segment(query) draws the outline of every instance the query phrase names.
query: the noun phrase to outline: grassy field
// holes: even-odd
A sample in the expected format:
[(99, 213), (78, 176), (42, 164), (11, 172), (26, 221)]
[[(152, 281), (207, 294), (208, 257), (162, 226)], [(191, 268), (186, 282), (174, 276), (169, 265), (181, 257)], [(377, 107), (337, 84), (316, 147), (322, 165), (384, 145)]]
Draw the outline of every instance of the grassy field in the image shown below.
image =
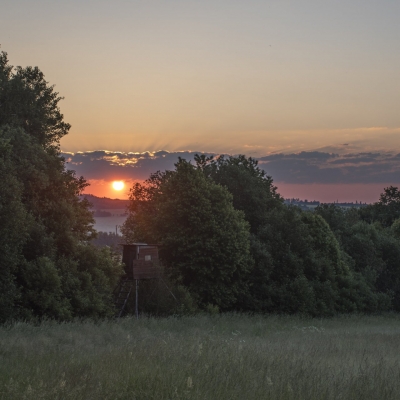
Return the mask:
[(129, 318), (113, 321), (57, 324), (48, 322), (38, 326), (22, 323), (0, 327), (0, 399), (297, 399), (400, 399), (400, 316), (370, 317), (353, 316), (319, 320), (294, 317), (223, 315), (160, 319), (144, 318), (137, 320)]

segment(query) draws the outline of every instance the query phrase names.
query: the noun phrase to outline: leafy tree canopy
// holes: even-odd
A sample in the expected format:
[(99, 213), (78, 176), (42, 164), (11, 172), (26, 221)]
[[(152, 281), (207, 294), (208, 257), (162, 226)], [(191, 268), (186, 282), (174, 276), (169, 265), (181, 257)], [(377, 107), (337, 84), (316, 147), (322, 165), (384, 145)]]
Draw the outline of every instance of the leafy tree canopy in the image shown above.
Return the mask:
[(36, 67), (28, 67), (24, 68), (20, 67), (13, 68), (8, 62), (7, 53), (1, 51), (0, 56), (0, 126), (8, 125), (21, 127), (27, 134), (35, 138), (37, 142), (45, 148), (55, 147), (59, 149), (59, 142), (62, 137), (67, 134), (70, 128), (70, 124), (63, 122), (63, 116), (60, 111), (58, 103), (62, 98), (54, 90), (54, 86), (49, 86), (47, 81), (45, 81), (43, 73)]
[(201, 306), (216, 305), (222, 310), (232, 309), (239, 298), (247, 288), (245, 279), (252, 265), (249, 255), (249, 227), (242, 212), (235, 210), (232, 204), (232, 197), (226, 189), (206, 178), (203, 173), (185, 160), (180, 159), (174, 171), (153, 174), (143, 185), (138, 183), (131, 189), (130, 196), (131, 202), (129, 215), (122, 231), (128, 240), (162, 244), (160, 255), (165, 265), (175, 279), (186, 286)]
[(387, 304), (391, 300), (395, 309), (399, 310), (400, 299), (399, 272), (398, 263), (400, 248), (400, 244), (396, 237), (396, 229), (384, 228), (381, 222), (376, 220), (379, 214), (375, 214), (377, 208), (386, 207), (378, 202), (368, 208), (344, 210), (336, 205), (324, 205), (317, 207), (315, 212), (320, 215), (328, 222), (339, 242), (343, 256), (356, 278), (364, 282), (363, 287), (368, 287), (376, 294), (370, 298), (370, 303), (366, 302), (366, 310), (370, 311), (379, 308), (373, 305), (372, 298), (377, 296)]
[(379, 201), (364, 208), (360, 209), (360, 215), (362, 219), (369, 223), (378, 222), (384, 227), (390, 227), (396, 219), (400, 218), (400, 193), (397, 187), (389, 186), (390, 187), (384, 188), (384, 192), (380, 196)]
[(210, 178), (216, 183), (226, 187), (233, 197), (233, 204), (235, 208), (244, 212), (246, 220), (250, 223), (251, 233), (256, 233), (259, 228), (265, 224), (270, 210), (283, 205), (283, 200), (277, 192), (277, 188), (273, 184), (273, 179), (264, 172), (258, 165), (258, 161), (252, 158), (243, 155), (226, 157), (222, 156), (215, 158), (202, 155), (196, 155), (195, 160), (198, 168), (202, 170), (205, 175)]
[(8, 64), (7, 55), (3, 51), (0, 55), (0, 187), (0, 267), (2, 272), (0, 280), (0, 321), (12, 318), (50, 317), (60, 319), (71, 318), (75, 316), (100, 316), (112, 313), (111, 292), (120, 274), (120, 265), (111, 254), (95, 248), (89, 243), (95, 232), (93, 228), (93, 217), (88, 208), (88, 202), (80, 200), (79, 195), (87, 185), (85, 179), (76, 177), (74, 172), (66, 170), (65, 163), (59, 152), (59, 139), (69, 131), (69, 125), (64, 122), (58, 106), (61, 99), (48, 84), (39, 68), (14, 68)]

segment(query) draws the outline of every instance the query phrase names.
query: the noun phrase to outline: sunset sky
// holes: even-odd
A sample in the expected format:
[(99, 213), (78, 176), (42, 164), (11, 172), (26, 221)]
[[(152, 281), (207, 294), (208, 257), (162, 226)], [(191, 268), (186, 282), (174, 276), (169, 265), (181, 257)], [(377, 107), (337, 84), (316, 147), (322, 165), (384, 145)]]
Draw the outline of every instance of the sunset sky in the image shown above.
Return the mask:
[(70, 134), (61, 140), (61, 146), (70, 167), (93, 184), (87, 191), (96, 195), (124, 198), (127, 190), (115, 191), (110, 184), (114, 180), (125, 180), (128, 187), (135, 180), (141, 180), (157, 169), (172, 168), (178, 156), (193, 158), (194, 151), (215, 154), (244, 154), (258, 158), (262, 167), (273, 177), (279, 192), (285, 196), (330, 201), (376, 201), (385, 185), (400, 185), (400, 0), (328, 1), (312, 0), (250, 1), (221, 0), (183, 1), (168, 0), (160, 1), (100, 1), (0, 0), (0, 43), (13, 65), (37, 65), (65, 99), (59, 104), (66, 120), (72, 125)]

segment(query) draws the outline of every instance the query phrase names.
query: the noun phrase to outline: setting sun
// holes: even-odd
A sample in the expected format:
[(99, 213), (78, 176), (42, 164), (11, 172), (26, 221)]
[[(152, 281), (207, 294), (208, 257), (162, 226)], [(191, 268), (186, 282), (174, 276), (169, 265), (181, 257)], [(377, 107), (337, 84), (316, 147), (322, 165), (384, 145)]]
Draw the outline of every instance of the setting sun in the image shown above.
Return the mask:
[(119, 191), (123, 189), (125, 185), (123, 181), (114, 181), (112, 184), (113, 189)]

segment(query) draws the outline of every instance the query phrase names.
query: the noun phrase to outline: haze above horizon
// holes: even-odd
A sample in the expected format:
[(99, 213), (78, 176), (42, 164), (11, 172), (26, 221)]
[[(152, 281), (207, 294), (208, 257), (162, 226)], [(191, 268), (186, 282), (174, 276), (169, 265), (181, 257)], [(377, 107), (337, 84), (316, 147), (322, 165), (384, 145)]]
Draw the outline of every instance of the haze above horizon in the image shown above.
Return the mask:
[[(380, 1), (319, 2), (310, 0), (273, 2), (255, 1), (114, 1), (59, 2), (18, 0), (2, 1), (1, 49), (7, 51), (12, 65), (37, 65), (62, 96), (61, 109), (73, 129), (61, 142), (63, 153), (71, 154), (71, 167), (88, 179), (97, 194), (113, 180), (135, 180), (154, 167), (170, 168), (172, 158), (149, 157), (145, 168), (139, 171), (139, 164), (121, 165), (105, 153), (104, 158), (90, 157), (90, 152), (105, 149), (113, 155), (164, 151), (174, 155), (195, 151), (219, 154), (244, 154), (261, 159), (275, 154), (282, 157), (278, 160), (269, 158), (263, 164), (288, 197), (299, 197), (313, 189), (349, 201), (370, 201), (373, 193), (379, 195), (385, 185), (399, 183), (400, 159), (400, 114), (397, 109), (400, 102), (400, 3), (388, 0)], [(316, 151), (322, 154), (338, 154), (338, 159), (318, 157), (293, 157)], [(73, 163), (78, 151), (87, 156), (82, 164)], [(103, 176), (97, 175), (98, 161), (103, 163)], [(355, 192), (348, 199), (349, 190)]]

